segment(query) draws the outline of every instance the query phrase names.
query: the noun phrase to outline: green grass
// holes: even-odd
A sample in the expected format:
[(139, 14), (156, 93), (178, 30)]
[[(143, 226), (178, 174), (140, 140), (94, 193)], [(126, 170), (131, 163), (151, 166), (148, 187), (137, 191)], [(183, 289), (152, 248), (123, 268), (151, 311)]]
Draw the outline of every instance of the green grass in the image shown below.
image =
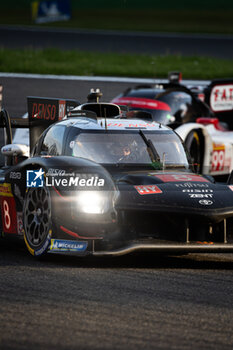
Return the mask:
[(186, 57), (178, 55), (174, 56), (170, 55), (161, 56), (141, 55), (120, 54), (80, 52), (81, 51), (63, 51), (56, 49), (32, 50), (27, 49), (23, 50), (0, 49), (0, 72), (7, 72), (29, 73), (52, 74), (75, 75), (102, 76), (116, 76), (139, 77), (147, 77), (152, 78), (167, 77), (168, 72), (174, 70), (182, 71), (184, 78), (208, 79), (229, 77), (233, 77), (233, 61), (206, 57)]
[[(82, 9), (73, 11), (73, 15), (71, 20), (67, 22), (58, 22), (45, 25), (52, 26), (70, 28), (79, 28), (96, 29), (115, 30), (148, 31), (183, 32), (206, 33), (233, 33), (233, 10), (188, 10), (182, 9), (178, 10), (160, 9), (118, 9), (114, 10), (108, 9)], [(31, 25), (33, 24), (31, 19), (30, 8), (26, 10), (15, 10), (7, 11), (3, 9), (0, 12), (0, 24), (14, 24)]]

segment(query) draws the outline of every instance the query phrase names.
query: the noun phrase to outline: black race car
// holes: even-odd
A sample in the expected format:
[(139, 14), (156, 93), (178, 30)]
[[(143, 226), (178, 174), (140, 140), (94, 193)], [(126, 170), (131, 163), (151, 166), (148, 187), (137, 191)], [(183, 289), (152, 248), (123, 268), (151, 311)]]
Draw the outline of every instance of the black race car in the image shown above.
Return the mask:
[[(180, 138), (173, 130), (152, 120), (151, 115), (145, 112), (125, 113), (115, 104), (92, 102), (81, 105), (73, 101), (37, 98), (28, 98), (29, 119), (25, 121), (11, 120), (5, 110), (1, 111), (0, 125), (5, 128), (8, 139), (6, 145), (1, 148), (6, 162), (1, 168), (0, 187), (0, 200), (2, 216), (2, 237), (24, 237), (25, 244), (32, 255), (37, 256), (47, 253), (67, 253), (81, 255), (117, 255), (129, 253), (138, 250), (148, 250), (172, 252), (233, 252), (233, 189), (231, 176), (227, 185), (215, 183), (212, 177), (197, 175), (190, 167), (188, 157)], [(25, 147), (11, 144), (11, 127), (29, 127), (31, 156), (27, 156)]]
[(138, 85), (132, 88), (128, 88), (122, 93), (115, 97), (111, 102), (122, 105), (126, 105), (131, 109), (137, 109), (146, 110), (152, 114), (154, 120), (160, 122), (165, 125), (168, 125), (174, 129), (183, 124), (189, 122), (196, 122), (196, 119), (201, 117), (210, 118), (215, 115), (209, 107), (207, 90), (207, 87), (195, 86), (187, 86), (181, 83), (180, 73), (169, 73), (168, 82), (164, 83), (156, 83), (153, 85), (146, 84), (142, 85)]

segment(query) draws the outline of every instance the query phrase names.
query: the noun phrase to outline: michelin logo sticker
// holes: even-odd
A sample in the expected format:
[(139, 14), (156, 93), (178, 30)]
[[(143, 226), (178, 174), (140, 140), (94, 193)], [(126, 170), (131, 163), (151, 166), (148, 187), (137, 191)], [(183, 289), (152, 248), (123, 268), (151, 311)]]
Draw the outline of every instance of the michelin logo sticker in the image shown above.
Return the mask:
[(82, 252), (86, 250), (87, 248), (87, 242), (82, 242), (74, 241), (62, 240), (52, 239), (51, 242), (50, 251), (65, 252), (70, 252), (68, 251), (75, 252)]
[(35, 188), (39, 187), (43, 187), (44, 183), (44, 172), (41, 167), (41, 169), (37, 170), (27, 170), (27, 184), (26, 182), (27, 187), (35, 187)]

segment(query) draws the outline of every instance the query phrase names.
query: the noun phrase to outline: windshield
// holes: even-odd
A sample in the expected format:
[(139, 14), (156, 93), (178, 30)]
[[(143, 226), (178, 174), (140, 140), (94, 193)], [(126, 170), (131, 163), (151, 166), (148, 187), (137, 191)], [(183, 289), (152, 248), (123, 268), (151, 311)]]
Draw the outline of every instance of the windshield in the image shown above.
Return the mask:
[(166, 167), (167, 166), (183, 166), (188, 168), (188, 162), (185, 150), (179, 138), (175, 133), (171, 132), (167, 131), (169, 132), (159, 133), (155, 133), (145, 132), (145, 136), (151, 141), (156, 149), (157, 153), (159, 154), (161, 162), (162, 161), (164, 161)]
[(160, 164), (160, 168), (167, 166), (183, 166), (187, 168), (189, 167), (185, 151), (179, 137), (171, 131), (144, 131), (145, 138), (150, 141), (149, 143), (145, 141), (139, 131), (135, 132), (118, 132), (110, 131), (106, 132), (82, 132), (77, 135), (72, 135), (68, 143), (69, 155), (88, 159), (101, 164), (123, 164), (152, 165), (156, 162)]

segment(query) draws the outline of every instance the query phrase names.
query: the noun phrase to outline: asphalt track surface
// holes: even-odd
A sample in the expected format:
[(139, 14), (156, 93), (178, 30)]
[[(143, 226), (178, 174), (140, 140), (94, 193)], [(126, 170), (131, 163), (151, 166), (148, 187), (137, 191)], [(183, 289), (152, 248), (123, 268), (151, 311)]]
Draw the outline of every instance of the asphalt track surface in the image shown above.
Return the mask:
[(107, 259), (84, 259), (71, 257), (51, 256), (42, 261), (36, 261), (21, 247), (15, 248), (7, 243), (0, 242), (0, 348), (4, 350), (13, 349), (155, 349), (233, 349), (233, 308), (232, 303), (233, 289), (232, 256), (193, 255), (184, 257), (169, 257), (150, 254)]
[(131, 53), (152, 54), (168, 54), (187, 55), (191, 56), (196, 55), (208, 56), (233, 59), (233, 35), (204, 35), (198, 34), (158, 33), (127, 32), (111, 31), (71, 30), (44, 28), (4, 26), (0, 26), (0, 46), (11, 48), (44, 48), (53, 47), (67, 50), (73, 49), (85, 51), (106, 52)]
[(13, 117), (21, 117), (27, 110), (27, 105), (26, 96), (33, 96), (67, 98), (75, 99), (81, 102), (86, 102), (91, 88), (99, 88), (103, 94), (102, 101), (109, 101), (118, 94), (130, 86), (134, 86), (137, 84), (117, 82), (91, 81), (73, 80), (40, 79), (16, 78), (11, 78), (1, 77), (0, 73), (0, 83), (3, 87), (3, 106), (9, 113)]
[[(34, 260), (22, 245), (15, 245), (11, 242), (0, 240), (0, 349), (44, 349), (60, 350), (77, 349), (124, 349), (128, 350), (143, 349), (233, 349), (233, 255), (192, 254), (184, 256), (161, 256), (153, 254), (142, 254), (125, 256), (117, 258), (83, 259), (75, 257), (48, 256), (44, 261)], [(78, 97), (83, 101), (93, 82), (5, 78), (0, 80), (4, 86), (4, 102), (15, 114), (22, 115), (26, 110), (25, 96), (36, 94), (41, 96)], [(107, 101), (128, 84), (107, 83), (101, 82), (98, 86), (103, 90)]]

